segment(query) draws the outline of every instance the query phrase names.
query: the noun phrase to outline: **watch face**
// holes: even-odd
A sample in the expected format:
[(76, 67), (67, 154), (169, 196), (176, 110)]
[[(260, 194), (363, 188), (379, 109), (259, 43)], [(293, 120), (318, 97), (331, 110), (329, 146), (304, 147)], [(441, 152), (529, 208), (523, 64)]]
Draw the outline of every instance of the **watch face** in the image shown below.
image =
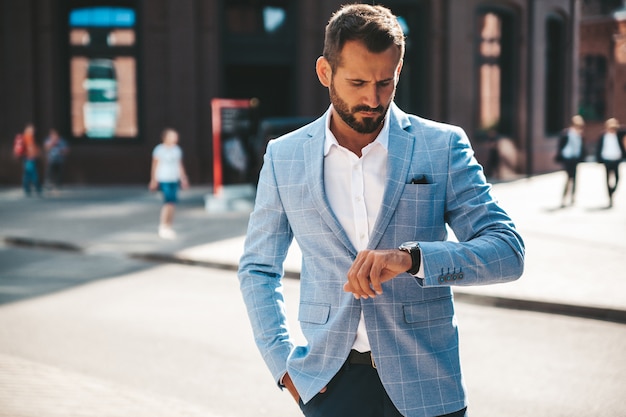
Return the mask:
[(416, 241), (409, 241), (401, 244), (400, 247), (401, 249), (405, 249), (410, 251), (415, 249), (419, 247), (419, 243)]

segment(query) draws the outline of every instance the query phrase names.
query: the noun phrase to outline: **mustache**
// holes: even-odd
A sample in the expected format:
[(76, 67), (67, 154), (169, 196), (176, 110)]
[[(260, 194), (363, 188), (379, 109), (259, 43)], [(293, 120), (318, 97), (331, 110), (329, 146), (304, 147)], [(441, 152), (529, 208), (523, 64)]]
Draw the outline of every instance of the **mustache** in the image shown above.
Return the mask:
[(359, 106), (355, 106), (352, 111), (355, 113), (360, 111), (378, 113), (382, 113), (384, 109), (382, 105), (377, 106), (376, 108), (372, 108), (368, 106), (360, 105)]

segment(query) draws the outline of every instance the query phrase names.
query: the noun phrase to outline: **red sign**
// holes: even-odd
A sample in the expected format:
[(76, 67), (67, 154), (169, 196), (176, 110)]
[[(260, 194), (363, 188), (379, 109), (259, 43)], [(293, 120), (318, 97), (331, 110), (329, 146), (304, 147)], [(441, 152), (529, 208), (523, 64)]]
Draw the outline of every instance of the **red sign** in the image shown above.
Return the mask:
[(226, 99), (216, 98), (211, 100), (212, 111), (213, 151), (213, 195), (221, 195), (224, 182), (224, 169), (223, 144), (224, 140), (237, 135), (242, 131), (249, 132), (250, 128), (250, 115), (251, 101), (248, 99)]

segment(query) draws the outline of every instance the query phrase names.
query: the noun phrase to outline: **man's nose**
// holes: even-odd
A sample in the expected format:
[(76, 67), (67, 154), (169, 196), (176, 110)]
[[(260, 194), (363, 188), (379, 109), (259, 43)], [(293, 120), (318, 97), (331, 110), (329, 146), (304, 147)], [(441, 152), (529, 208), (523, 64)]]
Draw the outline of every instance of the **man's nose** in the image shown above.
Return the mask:
[(380, 96), (379, 87), (375, 84), (373, 85), (367, 86), (364, 90), (363, 104), (367, 105), (371, 108), (375, 108), (379, 106), (380, 102)]

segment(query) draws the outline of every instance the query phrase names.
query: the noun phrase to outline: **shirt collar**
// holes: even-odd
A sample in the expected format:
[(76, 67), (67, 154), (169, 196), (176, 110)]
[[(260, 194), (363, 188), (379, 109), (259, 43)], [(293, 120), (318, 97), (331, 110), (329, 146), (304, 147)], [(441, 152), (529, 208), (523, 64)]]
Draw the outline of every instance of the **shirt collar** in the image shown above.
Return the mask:
[[(325, 135), (324, 152), (324, 156), (327, 156), (330, 150), (334, 146), (340, 146), (336, 138), (330, 129), (330, 123), (332, 111), (332, 103), (327, 112), (325, 123)], [(376, 138), (372, 143), (376, 143), (383, 147), (386, 152), (388, 150), (389, 134), (389, 125), (390, 113), (388, 109), (383, 122), (383, 127)]]

